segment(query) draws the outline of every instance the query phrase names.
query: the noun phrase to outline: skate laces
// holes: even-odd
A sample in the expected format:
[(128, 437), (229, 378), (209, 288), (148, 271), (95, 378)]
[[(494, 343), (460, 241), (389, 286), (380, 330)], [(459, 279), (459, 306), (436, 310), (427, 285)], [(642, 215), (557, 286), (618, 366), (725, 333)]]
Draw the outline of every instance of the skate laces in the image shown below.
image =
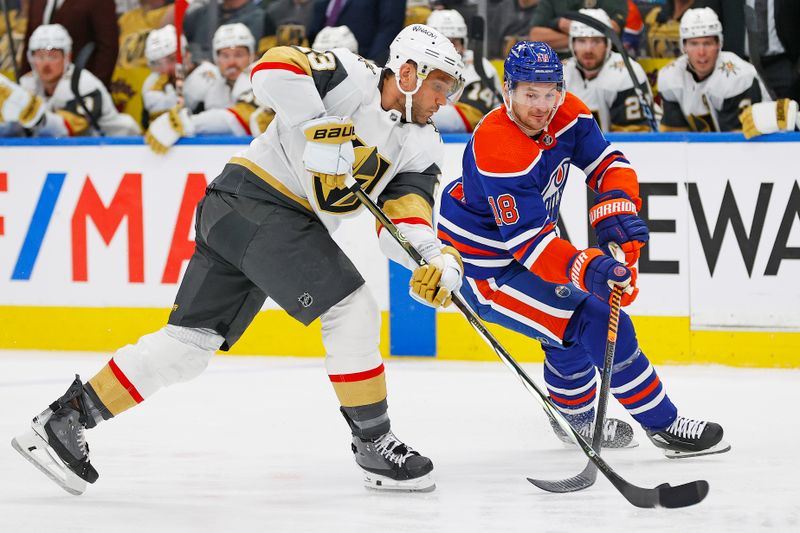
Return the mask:
[[(618, 425), (618, 420), (614, 419), (605, 419), (603, 426), (603, 441), (613, 441), (615, 438)], [(590, 439), (593, 437), (595, 424), (594, 422), (581, 426), (579, 433), (585, 438)]]
[(666, 431), (682, 438), (694, 439), (698, 439), (707, 425), (706, 421), (695, 420), (686, 418), (679, 416), (667, 429)]
[(385, 434), (377, 438), (374, 442), (376, 450), (382, 456), (392, 463), (402, 466), (408, 457), (418, 453), (397, 439), (393, 433), (390, 431)]

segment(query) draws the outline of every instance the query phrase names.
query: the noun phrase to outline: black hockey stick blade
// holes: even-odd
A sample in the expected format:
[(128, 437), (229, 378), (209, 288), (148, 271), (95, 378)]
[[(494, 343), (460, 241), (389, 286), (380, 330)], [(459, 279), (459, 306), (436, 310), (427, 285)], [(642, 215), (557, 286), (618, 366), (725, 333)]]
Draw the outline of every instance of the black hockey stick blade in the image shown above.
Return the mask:
[(527, 478), (529, 482), (541, 489), (548, 492), (559, 493), (564, 493), (580, 491), (590, 487), (594, 484), (597, 478), (597, 470), (593, 463), (589, 462), (582, 472), (573, 477), (559, 480), (540, 480), (531, 478)]

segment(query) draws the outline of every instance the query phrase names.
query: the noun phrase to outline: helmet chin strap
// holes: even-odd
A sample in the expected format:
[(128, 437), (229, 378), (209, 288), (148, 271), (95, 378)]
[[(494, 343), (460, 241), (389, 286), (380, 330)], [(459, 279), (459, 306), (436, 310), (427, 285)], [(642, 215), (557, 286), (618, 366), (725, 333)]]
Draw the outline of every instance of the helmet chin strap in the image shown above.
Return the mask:
[(413, 122), (412, 115), (412, 105), (413, 95), (417, 93), (421, 86), (423, 80), (417, 76), (417, 81), (415, 89), (412, 91), (406, 91), (401, 87), (399, 77), (397, 74), (395, 77), (396, 85), (398, 89), (405, 97), (405, 118), (406, 122), (411, 123)]

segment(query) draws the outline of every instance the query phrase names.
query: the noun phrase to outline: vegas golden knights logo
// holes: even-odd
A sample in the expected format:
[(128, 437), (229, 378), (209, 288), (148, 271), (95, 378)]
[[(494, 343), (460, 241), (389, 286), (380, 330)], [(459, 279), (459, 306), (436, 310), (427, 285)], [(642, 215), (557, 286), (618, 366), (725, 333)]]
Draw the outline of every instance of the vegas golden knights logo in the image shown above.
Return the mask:
[[(356, 136), (352, 142), (355, 154), (355, 161), (353, 165), (353, 176), (364, 191), (368, 194), (372, 191), (391, 165), (389, 161), (378, 152), (375, 146), (365, 146), (362, 140)], [(322, 211), (335, 214), (342, 214), (351, 212), (357, 209), (360, 204), (356, 196), (346, 189), (334, 189), (323, 187), (319, 177), (314, 176), (313, 180), (314, 191), (318, 205)]]

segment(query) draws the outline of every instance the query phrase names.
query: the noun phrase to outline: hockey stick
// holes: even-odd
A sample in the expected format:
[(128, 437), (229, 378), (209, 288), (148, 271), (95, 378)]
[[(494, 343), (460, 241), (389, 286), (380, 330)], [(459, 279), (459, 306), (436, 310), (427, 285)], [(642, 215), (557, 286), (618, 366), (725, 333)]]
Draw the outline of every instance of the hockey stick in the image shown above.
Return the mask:
[(188, 6), (188, 0), (176, 0), (174, 8), (174, 19), (176, 31), (176, 53), (175, 76), (175, 90), (177, 99), (178, 107), (184, 107), (184, 97), (183, 93), (185, 74), (183, 60), (183, 52), (181, 44), (181, 39), (183, 32), (183, 21), (186, 10)]
[(483, 63), (484, 55), (483, 51), (484, 47), (485, 29), (485, 21), (483, 17), (479, 15), (474, 15), (470, 20), (469, 37), (473, 44), (473, 65), (482, 83), (490, 89), (499, 102), (503, 101), (502, 94), (498, 92), (495, 85), (489, 78), (485, 71)]
[[(603, 430), (604, 426), (616, 345), (622, 290), (620, 286), (615, 286), (612, 292), (604, 361), (601, 376), (601, 388), (597, 408), (594, 432), (592, 440), (592, 447), (598, 455), (601, 450)], [(561, 480), (540, 480), (528, 478), (531, 483), (546, 491), (559, 493), (579, 491), (588, 488), (595, 483), (597, 476), (597, 470), (593, 462), (589, 461), (583, 471), (573, 477)]]
[(6, 0), (0, 0), (2, 2), (2, 6), (4, 17), (4, 21), (6, 28), (7, 37), (9, 41), (9, 50), (15, 79), (14, 81), (18, 83), (20, 79), (19, 67), (17, 63), (17, 59), (15, 43), (13, 37), (13, 31), (10, 20), (10, 17)]
[[(548, 398), (485, 326), (477, 315), (464, 301), (458, 293), (453, 293), (452, 301), (472, 326), (505, 364), (517, 375), (525, 387), (548, 414), (567, 434), (571, 435), (583, 452), (589, 459), (632, 505), (642, 508), (653, 508), (657, 507), (678, 508), (696, 504), (703, 500), (709, 491), (708, 481), (700, 480), (673, 487), (666, 483), (651, 489), (639, 487), (630, 483), (617, 474), (592, 448), (569, 423), (561, 412), (555, 408)], [(365, 193), (352, 175), (347, 175), (346, 186), (366, 207), (413, 260), (417, 264), (421, 266), (427, 264), (422, 256), (376, 203)]]
[(577, 12), (567, 12), (562, 15), (564, 18), (582, 23), (604, 34), (612, 43), (622, 56), (625, 67), (633, 83), (634, 90), (639, 100), (641, 109), (653, 132), (659, 132), (658, 125), (654, 117), (652, 101), (649, 94), (646, 96), (637, 79), (636, 74), (632, 67), (630, 58), (619, 36), (613, 29), (602, 22), (590, 16)]
[(70, 87), (74, 97), (82, 110), (86, 114), (92, 128), (99, 136), (105, 136), (100, 127), (95, 114), (89, 110), (85, 103), (83, 95), (80, 94), (80, 77), (87, 64), (89, 59), (95, 48), (95, 42), (88, 42), (78, 53), (73, 63), (74, 67), (71, 80)]

